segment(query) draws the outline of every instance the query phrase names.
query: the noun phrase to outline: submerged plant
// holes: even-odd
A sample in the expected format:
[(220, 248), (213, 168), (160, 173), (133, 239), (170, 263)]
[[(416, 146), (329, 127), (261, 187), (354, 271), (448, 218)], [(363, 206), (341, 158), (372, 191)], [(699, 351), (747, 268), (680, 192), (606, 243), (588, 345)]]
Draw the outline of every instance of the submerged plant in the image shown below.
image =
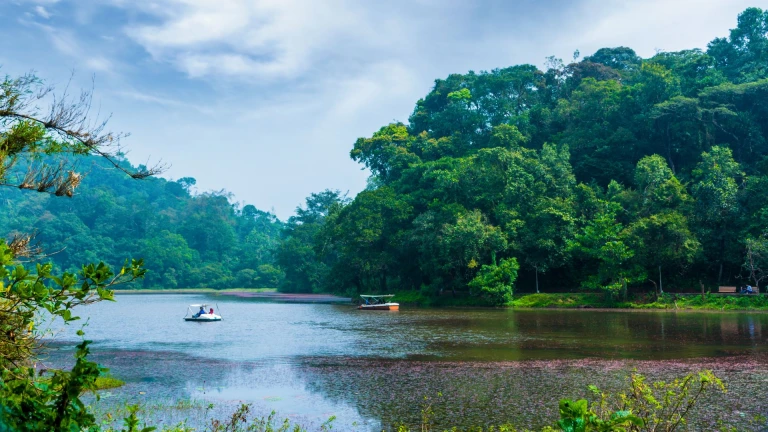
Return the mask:
[[(306, 432), (306, 429), (299, 425), (292, 425), (288, 419), (284, 419), (282, 423), (277, 420), (275, 411), (273, 411), (266, 417), (249, 419), (251, 412), (251, 404), (243, 404), (225, 421), (213, 419), (208, 429), (212, 432)], [(327, 431), (332, 429), (332, 423), (336, 417), (331, 417), (319, 427), (321, 431)]]

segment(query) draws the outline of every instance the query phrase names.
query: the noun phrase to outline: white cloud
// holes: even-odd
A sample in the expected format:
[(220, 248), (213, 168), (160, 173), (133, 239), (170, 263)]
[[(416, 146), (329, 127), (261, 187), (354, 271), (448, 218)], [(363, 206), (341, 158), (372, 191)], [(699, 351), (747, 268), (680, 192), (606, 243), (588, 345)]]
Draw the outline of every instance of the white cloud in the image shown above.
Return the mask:
[(29, 3), (36, 4), (49, 5), (53, 5), (58, 3), (62, 0), (15, 0), (21, 3)]
[(112, 61), (105, 57), (94, 53), (92, 49), (84, 49), (76, 33), (72, 31), (33, 21), (19, 20), (22, 24), (38, 28), (47, 36), (51, 45), (55, 50), (64, 55), (77, 61), (77, 66), (84, 66), (88, 70), (94, 72), (104, 72), (111, 73), (115, 70)]
[(48, 36), (50, 41), (56, 50), (63, 54), (73, 57), (76, 57), (80, 55), (82, 51), (75, 35), (69, 31), (57, 29), (53, 27), (45, 25), (39, 25), (39, 27), (43, 29)]
[(336, 0), (321, 2), (306, 0), (163, 0), (141, 10), (161, 20), (159, 24), (141, 24), (130, 26), (127, 33), (158, 60), (169, 61), (192, 76), (222, 75), (283, 79), (298, 76), (311, 70), (316, 62), (322, 62), (337, 56), (352, 56), (356, 54), (342, 49), (360, 45), (373, 45), (385, 35), (373, 32), (363, 9), (348, 1)]
[[(706, 48), (707, 43), (716, 37), (726, 36), (728, 29), (735, 27), (737, 14), (755, 2), (748, 0), (634, 0), (618, 2), (606, 2), (602, 0), (590, 0), (582, 5), (583, 16), (590, 18), (590, 24), (585, 32), (574, 38), (570, 35), (563, 42), (569, 41), (582, 49), (589, 47), (581, 54), (588, 55), (599, 47), (624, 45), (633, 48), (642, 57), (649, 57), (655, 54), (656, 50), (671, 51), (694, 48)], [(595, 17), (587, 12), (597, 10), (604, 11), (602, 16)]]
[(40, 5), (39, 5), (35, 7), (35, 11), (38, 15), (42, 17), (42, 18), (49, 19), (51, 15), (50, 14), (45, 8), (44, 6)]
[(111, 61), (105, 58), (101, 57), (94, 57), (90, 58), (85, 58), (84, 63), (91, 71), (109, 72), (113, 70), (113, 66)]
[(165, 107), (187, 110), (191, 109), (202, 114), (209, 115), (215, 113), (212, 109), (194, 105), (167, 97), (149, 94), (134, 90), (120, 90), (115, 92), (115, 95), (120, 97)]

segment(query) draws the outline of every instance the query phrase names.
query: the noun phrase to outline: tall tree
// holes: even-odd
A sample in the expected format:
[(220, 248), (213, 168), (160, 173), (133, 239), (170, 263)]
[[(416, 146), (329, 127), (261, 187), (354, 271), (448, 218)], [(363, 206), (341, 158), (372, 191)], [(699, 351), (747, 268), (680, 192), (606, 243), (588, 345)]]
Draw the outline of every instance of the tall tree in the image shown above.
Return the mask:
[(722, 279), (724, 265), (727, 259), (726, 254), (728, 244), (733, 241), (737, 227), (736, 218), (739, 209), (737, 199), (738, 185), (737, 181), (743, 176), (739, 164), (734, 161), (730, 149), (716, 146), (709, 152), (702, 153), (702, 159), (693, 172), (694, 184), (692, 188), (692, 194), (696, 200), (695, 217), (697, 219), (701, 237), (704, 241), (704, 250), (712, 262), (718, 263), (718, 284)]

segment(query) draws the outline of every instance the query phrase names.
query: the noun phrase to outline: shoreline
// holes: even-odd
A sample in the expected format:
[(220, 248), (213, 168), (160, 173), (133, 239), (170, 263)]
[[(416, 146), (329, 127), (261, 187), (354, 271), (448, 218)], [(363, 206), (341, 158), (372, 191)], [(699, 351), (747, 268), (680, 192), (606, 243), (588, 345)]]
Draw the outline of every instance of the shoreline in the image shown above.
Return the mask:
[[(691, 294), (665, 293), (654, 301), (617, 301), (606, 298), (602, 293), (529, 293), (518, 295), (508, 305), (492, 306), (485, 304), (474, 298), (445, 296), (429, 298), (419, 292), (395, 292), (395, 300), (402, 305), (421, 308), (466, 308), (528, 310), (572, 310), (638, 312), (697, 312), (720, 313), (737, 312), (768, 313), (768, 296), (763, 294), (759, 295), (733, 295), (707, 294), (703, 297), (699, 294)], [(180, 289), (137, 289), (115, 290), (115, 295), (206, 294), (289, 302), (332, 303), (353, 303), (351, 298), (332, 293), (283, 293), (274, 288), (230, 288), (224, 289), (202, 288), (182, 288)]]
[(351, 298), (338, 296), (333, 294), (291, 293), (284, 293), (278, 292), (276, 288), (260, 288), (256, 289), (250, 288), (219, 289), (201, 288), (195, 288), (193, 289), (163, 289), (153, 290), (149, 289), (129, 290), (115, 290), (114, 293), (124, 295), (165, 295), (202, 294), (211, 294), (231, 297), (269, 300), (290, 303), (351, 303)]
[(621, 311), (633, 312), (642, 311), (668, 311), (675, 312), (692, 311), (721, 312), (768, 312), (768, 295), (724, 295), (709, 293), (702, 296), (698, 294), (690, 294), (666, 293), (654, 298), (644, 297), (635, 298), (628, 301), (614, 300), (602, 293), (528, 293), (515, 295), (513, 300), (503, 305), (495, 306), (482, 303), (480, 299), (463, 296), (443, 296), (431, 298), (414, 291), (397, 293), (394, 300), (402, 304), (421, 307), (474, 308), (489, 308), (519, 310), (566, 310)]
[(224, 289), (204, 288), (179, 288), (177, 289), (125, 289), (113, 290), (114, 294), (128, 295), (135, 294), (197, 294), (220, 293), (277, 293), (277, 288), (228, 288)]

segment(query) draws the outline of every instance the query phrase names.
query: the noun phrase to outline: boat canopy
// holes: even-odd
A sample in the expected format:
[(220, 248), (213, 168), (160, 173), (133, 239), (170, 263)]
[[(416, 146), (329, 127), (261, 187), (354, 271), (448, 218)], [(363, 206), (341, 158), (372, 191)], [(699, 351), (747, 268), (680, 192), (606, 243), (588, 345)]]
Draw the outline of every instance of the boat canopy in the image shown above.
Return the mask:
[(191, 308), (204, 307), (206, 307), (209, 305), (205, 304), (192, 304), (188, 306)]
[(388, 295), (360, 295), (366, 305), (378, 304), (382, 304), (387, 303), (387, 300), (394, 297), (393, 293)]

